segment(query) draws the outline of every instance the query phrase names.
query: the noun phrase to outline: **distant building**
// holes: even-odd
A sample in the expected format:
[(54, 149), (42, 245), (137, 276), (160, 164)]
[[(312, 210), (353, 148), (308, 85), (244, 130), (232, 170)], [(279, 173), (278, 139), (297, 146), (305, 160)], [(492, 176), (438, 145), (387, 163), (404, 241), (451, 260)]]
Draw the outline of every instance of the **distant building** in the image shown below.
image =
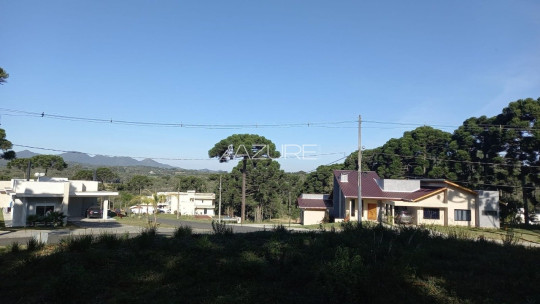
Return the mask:
[(181, 215), (202, 215), (215, 216), (215, 193), (199, 193), (194, 190), (190, 190), (186, 192), (158, 192), (157, 195), (164, 195), (168, 198), (166, 204), (171, 213), (175, 213), (179, 211)]

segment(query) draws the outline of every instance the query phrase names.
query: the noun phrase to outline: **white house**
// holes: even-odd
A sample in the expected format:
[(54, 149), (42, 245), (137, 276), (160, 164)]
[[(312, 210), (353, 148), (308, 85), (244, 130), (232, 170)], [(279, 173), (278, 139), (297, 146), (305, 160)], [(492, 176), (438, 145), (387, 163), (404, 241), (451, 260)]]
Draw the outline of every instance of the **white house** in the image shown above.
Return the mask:
[(84, 217), (87, 208), (98, 204), (98, 198), (105, 199), (112, 196), (117, 196), (119, 192), (98, 191), (98, 181), (81, 181), (75, 180), (71, 181), (66, 178), (60, 178), (40, 177), (36, 180), (16, 179), (9, 181), (4, 181), (0, 183), (0, 203), (3, 208), (10, 207), (12, 214), (12, 226), (26, 226), (26, 219), (28, 215), (42, 215), (49, 211), (63, 212), (66, 217), (65, 222), (72, 217)]
[(181, 215), (202, 215), (215, 216), (215, 193), (198, 193), (194, 190), (190, 190), (186, 192), (157, 192), (158, 195), (164, 194), (167, 198), (167, 204), (172, 213), (179, 211)]

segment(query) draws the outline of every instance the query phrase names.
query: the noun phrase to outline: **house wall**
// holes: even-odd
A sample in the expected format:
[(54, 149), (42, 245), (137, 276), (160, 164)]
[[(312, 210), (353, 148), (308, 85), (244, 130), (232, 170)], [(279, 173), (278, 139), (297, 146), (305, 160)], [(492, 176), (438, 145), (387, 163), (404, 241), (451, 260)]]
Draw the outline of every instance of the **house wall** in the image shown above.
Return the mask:
[(311, 209), (301, 209), (301, 223), (304, 225), (314, 225), (319, 224), (323, 221), (325, 216), (326, 210), (322, 210), (318, 209), (317, 210)]
[[(476, 195), (449, 187), (447, 192), (448, 210), (448, 220), (447, 225), (452, 226), (463, 226), (476, 227)], [(455, 219), (455, 210), (470, 210), (471, 216), (471, 221), (460, 221)]]
[(478, 202), (476, 210), (476, 216), (478, 227), (491, 228), (500, 228), (499, 196), (498, 191), (478, 191)]
[(178, 211), (178, 208), (181, 215), (186, 215), (205, 214), (204, 211), (206, 208), (206, 215), (215, 216), (214, 208), (215, 210), (215, 194), (211, 193), (197, 193), (193, 191), (188, 191), (186, 192), (170, 192), (162, 193), (167, 196), (170, 203), (171, 212), (174, 213)]

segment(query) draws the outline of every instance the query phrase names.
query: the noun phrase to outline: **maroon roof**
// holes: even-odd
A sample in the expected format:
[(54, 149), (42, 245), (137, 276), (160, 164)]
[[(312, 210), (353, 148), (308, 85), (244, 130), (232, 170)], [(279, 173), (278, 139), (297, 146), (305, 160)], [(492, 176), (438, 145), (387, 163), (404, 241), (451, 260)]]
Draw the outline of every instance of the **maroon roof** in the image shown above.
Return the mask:
[(299, 208), (308, 209), (326, 209), (330, 207), (332, 207), (332, 201), (327, 199), (308, 199), (298, 198), (298, 206)]
[[(370, 199), (392, 200), (413, 201), (420, 198), (440, 191), (445, 188), (429, 188), (431, 189), (424, 188), (411, 192), (397, 192), (383, 191), (377, 182), (380, 178), (375, 171), (370, 171), (366, 172), (362, 172), (362, 197)], [(345, 197), (356, 198), (358, 197), (358, 172), (351, 170), (334, 170), (334, 176), (335, 180), (339, 185)], [(348, 175), (348, 182), (342, 182), (340, 177), (343, 173)]]

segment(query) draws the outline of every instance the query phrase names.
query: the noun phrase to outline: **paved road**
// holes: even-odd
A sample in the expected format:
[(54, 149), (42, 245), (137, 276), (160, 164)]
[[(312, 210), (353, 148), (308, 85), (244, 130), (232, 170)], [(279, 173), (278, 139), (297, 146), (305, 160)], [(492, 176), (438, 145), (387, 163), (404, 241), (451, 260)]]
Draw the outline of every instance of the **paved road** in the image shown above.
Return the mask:
[[(0, 231), (0, 245), (5, 246), (16, 242), (20, 244), (26, 244), (31, 238), (35, 238), (49, 244), (53, 244), (57, 243), (63, 238), (71, 236), (90, 234), (98, 235), (104, 233), (109, 233), (121, 235), (129, 234), (131, 236), (136, 236), (142, 231), (142, 227), (123, 225), (115, 220), (110, 220), (88, 219), (81, 218), (70, 221), (78, 228), (72, 229), (37, 230), (27, 229), (17, 229), (12, 231), (8, 230)], [(158, 223), (160, 223), (175, 227), (184, 226), (188, 226), (193, 229), (193, 233), (198, 234), (213, 233), (211, 222), (191, 221), (171, 219), (158, 218)], [(273, 229), (272, 225), (248, 224), (244, 225), (236, 224), (231, 224), (234, 233), (246, 233)], [(158, 228), (158, 234), (165, 235), (172, 235), (176, 228)], [(306, 230), (299, 228), (293, 228), (296, 230)]]

